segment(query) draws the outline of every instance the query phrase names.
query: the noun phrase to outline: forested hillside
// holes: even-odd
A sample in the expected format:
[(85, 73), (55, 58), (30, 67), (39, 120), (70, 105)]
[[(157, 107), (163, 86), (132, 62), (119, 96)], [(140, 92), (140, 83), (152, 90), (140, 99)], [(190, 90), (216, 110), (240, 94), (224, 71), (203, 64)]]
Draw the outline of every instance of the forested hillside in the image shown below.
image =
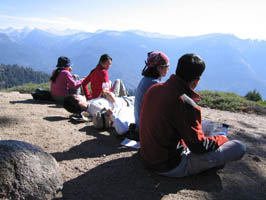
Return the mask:
[(27, 83), (40, 83), (49, 81), (49, 75), (43, 72), (34, 71), (33, 69), (29, 68), (25, 68), (21, 66), (15, 65), (8, 65), (0, 64), (0, 89), (4, 89), (19, 85), (21, 85)]

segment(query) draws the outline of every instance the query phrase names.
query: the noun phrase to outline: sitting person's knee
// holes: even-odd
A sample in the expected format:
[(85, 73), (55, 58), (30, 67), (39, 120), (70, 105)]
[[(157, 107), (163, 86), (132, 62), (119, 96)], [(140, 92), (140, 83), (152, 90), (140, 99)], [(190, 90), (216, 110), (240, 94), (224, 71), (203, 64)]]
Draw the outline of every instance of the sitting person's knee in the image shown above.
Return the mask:
[(241, 158), (242, 158), (246, 152), (247, 149), (245, 144), (238, 140), (232, 140), (232, 142), (234, 142), (238, 149), (240, 159)]

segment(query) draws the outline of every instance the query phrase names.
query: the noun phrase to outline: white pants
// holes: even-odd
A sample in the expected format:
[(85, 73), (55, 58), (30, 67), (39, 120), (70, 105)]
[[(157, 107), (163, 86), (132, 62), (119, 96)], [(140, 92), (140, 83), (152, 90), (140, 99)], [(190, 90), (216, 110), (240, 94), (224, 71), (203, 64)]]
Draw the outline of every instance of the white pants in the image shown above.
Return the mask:
[(181, 161), (177, 167), (167, 172), (162, 173), (158, 173), (161, 175), (171, 177), (182, 177), (200, 173), (209, 169), (217, 167), (222, 166), (229, 162), (239, 160), (242, 158), (246, 151), (246, 146), (241, 142), (237, 140), (233, 140), (225, 143), (216, 150), (214, 151), (203, 154), (195, 154), (190, 152), (186, 154), (185, 152), (182, 156), (182, 157)]

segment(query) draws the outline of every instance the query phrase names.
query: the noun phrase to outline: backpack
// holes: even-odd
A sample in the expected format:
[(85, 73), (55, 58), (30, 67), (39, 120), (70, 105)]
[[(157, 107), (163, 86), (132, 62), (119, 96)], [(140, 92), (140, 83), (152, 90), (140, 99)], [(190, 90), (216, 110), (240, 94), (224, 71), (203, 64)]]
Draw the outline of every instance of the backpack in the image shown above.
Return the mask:
[(50, 101), (54, 101), (54, 100), (50, 92), (50, 91), (45, 90), (41, 88), (37, 88), (34, 93), (33, 91), (31, 94), (34, 100), (41, 100)]
[(99, 111), (98, 111), (93, 115), (92, 120), (94, 127), (97, 129), (105, 130), (111, 127), (110, 118), (106, 115), (106, 111), (108, 111), (104, 108)]

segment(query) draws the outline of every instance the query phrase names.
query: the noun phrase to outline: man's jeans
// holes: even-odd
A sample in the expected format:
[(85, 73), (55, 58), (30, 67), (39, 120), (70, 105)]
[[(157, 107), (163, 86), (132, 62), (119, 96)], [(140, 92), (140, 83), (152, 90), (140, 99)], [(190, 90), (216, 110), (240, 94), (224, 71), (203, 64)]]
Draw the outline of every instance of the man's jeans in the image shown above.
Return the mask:
[(246, 151), (246, 146), (241, 142), (237, 140), (233, 140), (225, 143), (221, 146), (215, 151), (210, 152), (203, 154), (195, 154), (190, 152), (188, 153), (183, 153), (181, 161), (177, 167), (167, 172), (161, 173), (159, 173), (160, 175), (172, 177), (182, 177), (200, 173), (209, 169), (217, 167), (222, 166), (229, 162), (239, 160), (242, 158)]

